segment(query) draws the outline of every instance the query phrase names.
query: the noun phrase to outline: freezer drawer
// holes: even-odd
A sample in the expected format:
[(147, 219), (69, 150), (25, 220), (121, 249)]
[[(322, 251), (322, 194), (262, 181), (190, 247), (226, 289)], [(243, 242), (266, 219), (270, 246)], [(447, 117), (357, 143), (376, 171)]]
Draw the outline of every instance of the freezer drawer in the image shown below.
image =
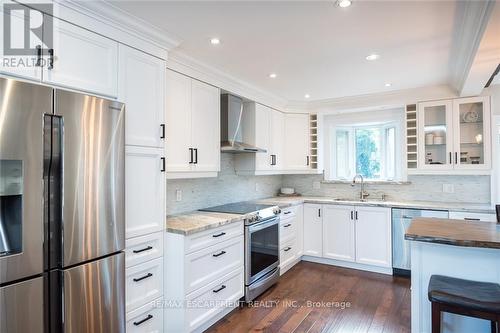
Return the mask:
[(63, 287), (64, 331), (74, 333), (96, 333), (125, 332), (125, 253), (121, 253), (68, 269), (63, 271)]
[(39, 277), (33, 279), (10, 285), (0, 288), (0, 332), (16, 333), (35, 332), (43, 332), (44, 323), (43, 318), (43, 305), (43, 277)]

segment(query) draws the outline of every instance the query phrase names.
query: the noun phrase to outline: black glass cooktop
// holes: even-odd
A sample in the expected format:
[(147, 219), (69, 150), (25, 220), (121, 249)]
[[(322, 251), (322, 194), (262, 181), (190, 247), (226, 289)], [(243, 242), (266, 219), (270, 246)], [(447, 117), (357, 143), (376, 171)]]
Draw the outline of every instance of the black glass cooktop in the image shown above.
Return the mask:
[(271, 205), (243, 202), (239, 203), (235, 203), (218, 206), (201, 209), (199, 211), (216, 212), (224, 213), (241, 214), (247, 214), (255, 212), (275, 206)]

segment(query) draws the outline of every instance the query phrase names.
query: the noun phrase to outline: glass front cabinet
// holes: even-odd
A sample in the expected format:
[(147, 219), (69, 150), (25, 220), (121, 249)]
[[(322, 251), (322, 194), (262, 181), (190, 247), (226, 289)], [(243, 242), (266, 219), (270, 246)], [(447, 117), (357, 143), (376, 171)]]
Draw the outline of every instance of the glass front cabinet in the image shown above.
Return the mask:
[(422, 170), (435, 171), (440, 170), (444, 171), (457, 170), (489, 170), (491, 165), (490, 105), (488, 96), (477, 97), (419, 103), (418, 112), (418, 129), (419, 155), (418, 168)]

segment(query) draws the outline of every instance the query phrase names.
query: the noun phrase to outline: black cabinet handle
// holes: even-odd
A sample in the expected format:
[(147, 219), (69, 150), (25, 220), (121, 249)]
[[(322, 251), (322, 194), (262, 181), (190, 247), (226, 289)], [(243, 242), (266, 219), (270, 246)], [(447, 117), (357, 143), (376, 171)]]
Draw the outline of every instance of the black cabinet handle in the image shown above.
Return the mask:
[(162, 166), (160, 171), (163, 172), (167, 171), (166, 170), (166, 161), (165, 157), (161, 157)]
[(152, 277), (154, 275), (151, 273), (150, 273), (146, 274), (146, 275), (139, 278), (134, 278), (133, 280), (134, 282), (138, 282), (145, 279)]
[(310, 157), (308, 156), (306, 156), (306, 165), (309, 166), (310, 164)]
[(282, 214), (287, 215), (293, 212), (291, 212), (291, 211), (287, 211)]
[(217, 293), (226, 288), (226, 287), (227, 286), (223, 285), (219, 288), (212, 291), (215, 293)]
[(138, 326), (147, 321), (153, 318), (153, 315), (149, 314), (147, 317), (139, 321), (135, 322), (132, 323), (136, 326)]
[(189, 164), (193, 164), (194, 162), (193, 158), (194, 150), (193, 148), (189, 148), (190, 154), (190, 160)]
[(160, 125), (161, 129), (161, 134), (160, 139), (165, 139), (165, 124), (162, 124)]
[(139, 253), (151, 250), (152, 249), (154, 248), (150, 246), (148, 246), (142, 249), (137, 250), (133, 250), (133, 253)]
[(358, 220), (358, 211), (355, 211), (355, 220)]
[(48, 52), (49, 57), (48, 64), (47, 68), (50, 70), (54, 68), (54, 49), (49, 49)]
[(198, 164), (198, 148), (196, 148), (194, 149), (195, 155), (195, 159), (194, 164)]
[(464, 218), (464, 220), (469, 221), (480, 221), (480, 219), (478, 218)]
[(221, 251), (220, 253), (214, 254), (213, 253), (213, 257), (218, 257), (225, 254), (227, 252), (225, 251)]
[(458, 154), (459, 153), (455, 152), (455, 164), (458, 164)]
[(271, 158), (270, 166), (271, 164), (271, 166), (274, 165), (274, 155), (272, 154), (270, 156)]
[(287, 224), (282, 227), (286, 228), (292, 226), (290, 225), (292, 224)]
[(351, 220), (353, 220), (353, 215), (354, 215), (352, 210), (350, 213)]
[(319, 207), (318, 212), (318, 217), (321, 217), (321, 210)]
[(288, 247), (283, 250), (286, 252), (287, 252), (293, 248), (290, 247)]
[(449, 163), (452, 164), (453, 164), (452, 156), (452, 152), (449, 152)]
[(36, 45), (36, 54), (37, 58), (35, 66), (37, 67), (41, 67), (42, 65), (42, 49), (41, 45)]
[(221, 232), (221, 233), (213, 235), (214, 238), (220, 237), (226, 234), (225, 232)]

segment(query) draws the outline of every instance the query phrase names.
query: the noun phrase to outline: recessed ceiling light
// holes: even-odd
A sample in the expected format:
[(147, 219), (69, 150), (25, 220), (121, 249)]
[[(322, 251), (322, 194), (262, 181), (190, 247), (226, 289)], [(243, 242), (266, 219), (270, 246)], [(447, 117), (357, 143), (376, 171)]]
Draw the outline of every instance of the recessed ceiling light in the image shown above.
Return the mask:
[(352, 1), (348, 0), (337, 0), (336, 3), (337, 6), (343, 8), (349, 7), (352, 3)]
[(277, 75), (276, 73), (271, 73), (270, 72), (269, 77), (274, 79), (275, 77), (276, 79)]
[(311, 97), (310, 96), (309, 94), (305, 94), (304, 97), (305, 98), (307, 99)]
[(212, 45), (216, 45), (220, 44), (220, 39), (216, 38), (212, 38), (211, 37), (210, 42)]
[(393, 85), (390, 83), (385, 83), (385, 87), (390, 87)]
[(367, 56), (366, 59), (367, 60), (371, 61), (376, 60), (380, 58), (380, 55), (376, 54), (371, 54)]

